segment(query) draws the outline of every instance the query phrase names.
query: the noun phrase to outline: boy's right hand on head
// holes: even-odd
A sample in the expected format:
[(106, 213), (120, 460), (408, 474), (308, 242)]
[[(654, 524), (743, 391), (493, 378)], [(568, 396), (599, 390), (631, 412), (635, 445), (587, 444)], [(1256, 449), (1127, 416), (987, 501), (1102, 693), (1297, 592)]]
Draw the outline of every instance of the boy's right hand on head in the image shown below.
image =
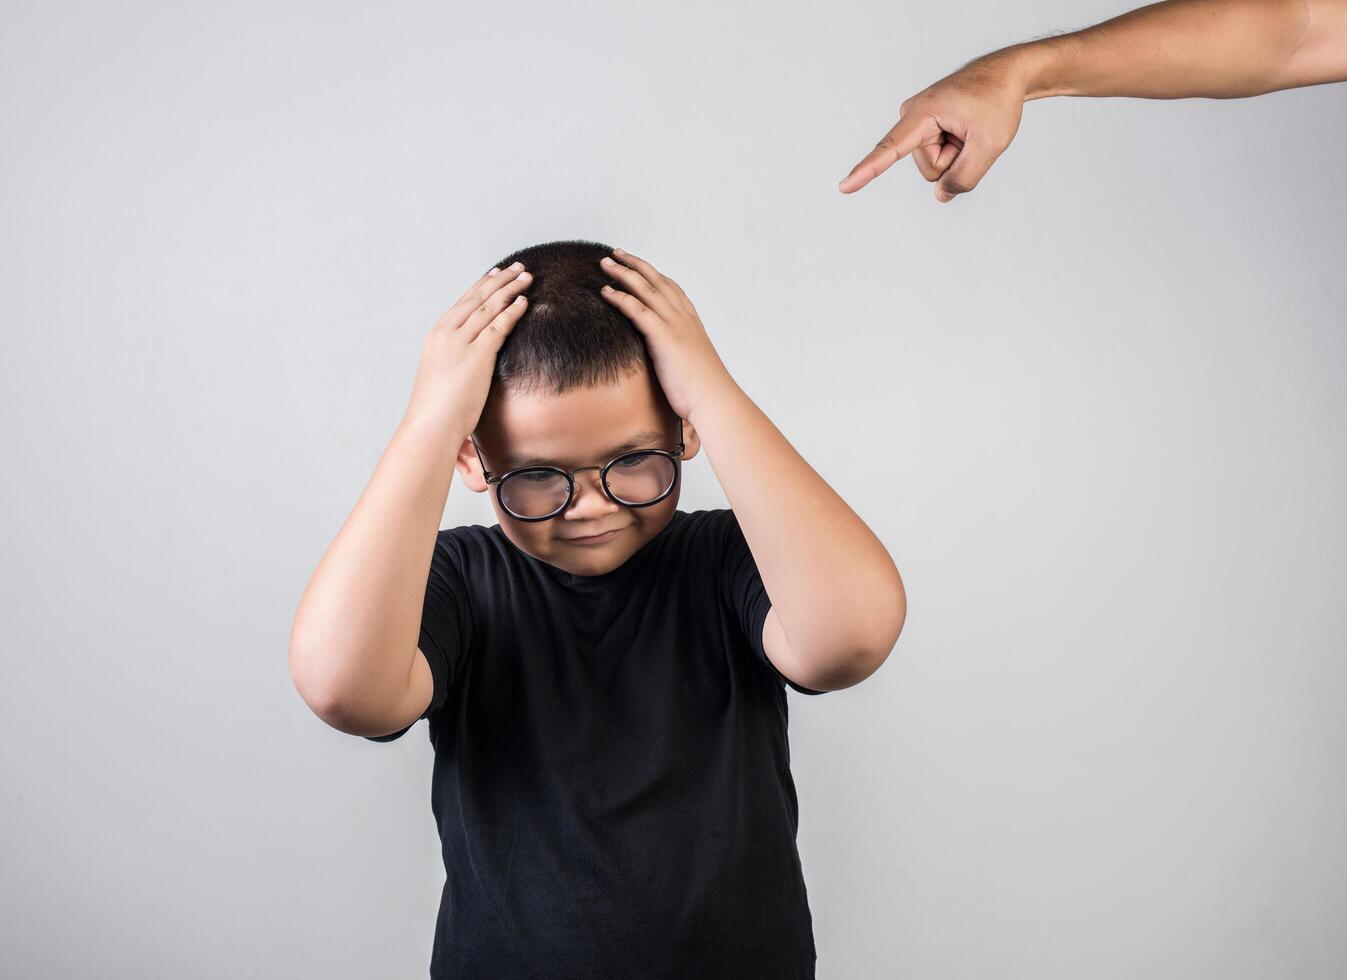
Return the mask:
[(431, 330), (424, 343), (407, 412), (435, 414), (464, 438), (476, 428), (487, 398), (498, 352), (505, 339), (528, 306), (524, 292), (533, 280), (518, 262), (507, 268), (486, 273), (464, 293)]

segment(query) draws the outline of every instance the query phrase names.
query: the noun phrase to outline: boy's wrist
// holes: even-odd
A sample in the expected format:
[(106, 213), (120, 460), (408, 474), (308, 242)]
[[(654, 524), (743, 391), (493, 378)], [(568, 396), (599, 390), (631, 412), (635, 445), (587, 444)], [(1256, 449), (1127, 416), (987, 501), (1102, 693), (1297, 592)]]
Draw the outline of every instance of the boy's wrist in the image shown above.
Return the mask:
[(472, 432), (472, 427), (449, 407), (430, 404), (414, 404), (408, 406), (397, 428), (414, 438), (423, 438), (439, 444), (448, 445), (454, 454)]
[(723, 375), (716, 378), (698, 397), (688, 415), (688, 421), (700, 431), (699, 418), (705, 418), (708, 414), (716, 415), (724, 411), (727, 406), (744, 394), (727, 370)]

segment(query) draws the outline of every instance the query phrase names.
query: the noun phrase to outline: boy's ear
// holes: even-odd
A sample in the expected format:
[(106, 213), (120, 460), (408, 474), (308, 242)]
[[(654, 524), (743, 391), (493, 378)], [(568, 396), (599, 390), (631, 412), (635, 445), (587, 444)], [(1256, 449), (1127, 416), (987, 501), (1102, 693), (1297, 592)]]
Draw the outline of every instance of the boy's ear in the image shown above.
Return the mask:
[(684, 419), (681, 424), (684, 444), (684, 450), (681, 460), (686, 461), (695, 457), (700, 450), (700, 438), (690, 421)]
[(481, 461), (471, 438), (465, 438), (459, 449), (455, 467), (461, 476), (464, 484), (473, 491), (479, 493), (486, 492), (488, 485), (484, 478)]

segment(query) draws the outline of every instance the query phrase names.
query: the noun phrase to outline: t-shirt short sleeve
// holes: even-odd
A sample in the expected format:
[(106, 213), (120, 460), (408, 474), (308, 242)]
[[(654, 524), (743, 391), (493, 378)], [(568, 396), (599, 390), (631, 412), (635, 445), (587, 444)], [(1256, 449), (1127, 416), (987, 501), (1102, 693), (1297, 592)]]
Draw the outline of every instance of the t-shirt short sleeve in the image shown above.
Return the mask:
[[(464, 556), (460, 545), (448, 531), (441, 531), (437, 539), (431, 560), (423, 606), (418, 644), (429, 665), (433, 680), (432, 700), (419, 718), (429, 718), (442, 707), (472, 643), (472, 618), (463, 566)], [(402, 730), (382, 736), (367, 736), (368, 740), (384, 742), (397, 739), (410, 729), (410, 725)]]
[(826, 693), (803, 687), (784, 677), (767, 656), (762, 639), (764, 623), (772, 603), (766, 591), (754, 558), (733, 509), (728, 509), (719, 513), (722, 531), (724, 597), (747, 636), (757, 658), (772, 671), (778, 680), (800, 693), (810, 695)]

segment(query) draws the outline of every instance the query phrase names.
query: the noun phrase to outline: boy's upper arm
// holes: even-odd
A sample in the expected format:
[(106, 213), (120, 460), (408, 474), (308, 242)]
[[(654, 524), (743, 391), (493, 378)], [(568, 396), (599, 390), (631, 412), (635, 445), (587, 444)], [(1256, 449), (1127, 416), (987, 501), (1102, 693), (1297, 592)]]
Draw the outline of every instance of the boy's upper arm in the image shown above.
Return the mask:
[(770, 607), (764, 620), (761, 640), (765, 656), (776, 673), (793, 688), (801, 693), (813, 695), (827, 693), (826, 689), (815, 689), (806, 687), (793, 680), (794, 668), (788, 639), (776, 616), (774, 607)]
[(427, 714), (434, 695), (434, 678), (428, 659), (418, 645), (415, 653), (406, 691), (392, 722), (397, 727), (390, 733), (379, 736), (364, 736), (373, 741), (391, 741), (401, 736), (418, 720)]
[(387, 735), (367, 738), (377, 741), (391, 741), (401, 736), (420, 718), (428, 718), (446, 703), (449, 690), (474, 644), (475, 628), (467, 581), (463, 570), (469, 559), (453, 531), (441, 531), (437, 539), (429, 570), (416, 652), (408, 680), (406, 698), (399, 715), (405, 720), (405, 727)]
[(799, 685), (787, 672), (792, 669), (792, 658), (785, 635), (776, 617), (753, 556), (732, 509), (712, 513), (721, 534), (722, 585), (726, 598), (753, 648), (755, 654), (781, 681), (800, 693), (814, 695), (827, 692)]

